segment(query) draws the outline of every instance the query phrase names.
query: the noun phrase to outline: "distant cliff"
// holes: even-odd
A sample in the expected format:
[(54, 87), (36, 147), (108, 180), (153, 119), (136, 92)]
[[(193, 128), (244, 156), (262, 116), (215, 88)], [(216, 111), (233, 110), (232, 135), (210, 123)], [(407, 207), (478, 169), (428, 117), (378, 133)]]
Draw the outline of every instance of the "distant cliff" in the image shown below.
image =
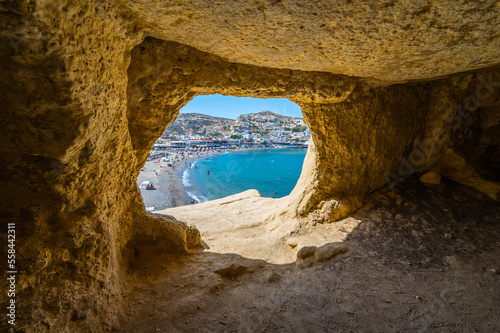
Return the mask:
[(177, 118), (166, 130), (167, 135), (173, 132), (181, 135), (185, 134), (194, 135), (211, 135), (219, 133), (223, 135), (231, 134), (235, 132), (239, 132), (247, 128), (255, 131), (258, 129), (268, 129), (280, 127), (287, 127), (291, 128), (297, 126), (304, 126), (303, 119), (294, 117), (285, 116), (268, 111), (260, 111), (262, 112), (240, 115), (236, 120), (225, 118), (217, 117), (196, 113), (180, 113)]
[(214, 134), (218, 133), (225, 134), (230, 134), (233, 130), (233, 123), (236, 122), (232, 119), (217, 117), (196, 113), (180, 113), (175, 121), (167, 128), (166, 132), (170, 133), (177, 132), (177, 134), (204, 135)]
[(240, 124), (249, 123), (253, 123), (268, 124), (272, 125), (277, 124), (275, 125), (296, 124), (303, 124), (302, 118), (298, 118), (285, 116), (268, 111), (262, 111), (258, 113), (253, 113), (241, 115), (237, 118), (236, 123)]

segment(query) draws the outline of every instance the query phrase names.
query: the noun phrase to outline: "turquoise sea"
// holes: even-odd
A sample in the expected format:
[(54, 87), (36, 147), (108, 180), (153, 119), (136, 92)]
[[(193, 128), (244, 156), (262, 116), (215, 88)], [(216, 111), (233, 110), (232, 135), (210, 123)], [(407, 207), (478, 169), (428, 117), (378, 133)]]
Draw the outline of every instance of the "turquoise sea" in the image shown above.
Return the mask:
[(182, 180), (186, 194), (198, 202), (202, 202), (217, 199), (242, 192), (249, 189), (256, 189), (264, 197), (280, 198), (291, 193), (301, 173), (304, 158), (306, 153), (306, 149), (262, 149), (260, 150), (250, 150), (227, 153), (217, 156), (200, 159), (189, 168), (185, 170), (182, 176)]

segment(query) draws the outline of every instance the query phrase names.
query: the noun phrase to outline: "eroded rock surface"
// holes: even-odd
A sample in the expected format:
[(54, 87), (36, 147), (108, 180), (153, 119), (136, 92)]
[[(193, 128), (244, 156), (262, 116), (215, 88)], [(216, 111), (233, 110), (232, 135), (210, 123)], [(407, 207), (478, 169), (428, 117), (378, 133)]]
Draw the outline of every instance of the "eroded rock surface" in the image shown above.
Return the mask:
[(137, 1), (122, 1), (126, 14), (138, 19), (135, 23), (156, 38), (179, 42), (222, 57), (230, 61), (266, 67), (329, 72), (352, 76), (371, 77), (394, 82), (435, 77), (500, 64), (500, 38), (497, 33), (499, 26), (500, 6), (497, 1), (459, 1), (449, 0), (434, 2), (423, 0), (402, 2), (392, 1), (363, 1), (325, 0), (306, 2), (298, 0), (256, 1), (250, 3), (246, 1), (218, 2), (195, 1), (167, 3), (161, 0), (141, 0)]
[[(135, 332), (138, 325), (146, 332), (236, 331), (317, 332), (326, 331), (367, 332), (418, 331), (467, 331), (471, 329), (487, 332), (500, 331), (500, 309), (498, 300), (500, 252), (497, 242), (500, 235), (500, 203), (472, 189), (444, 178), (440, 186), (422, 184), (417, 177), (412, 177), (394, 191), (385, 189), (371, 193), (366, 200), (368, 205), (345, 220), (302, 229), (293, 235), (299, 244), (320, 244), (337, 233), (344, 234), (350, 253), (325, 262), (317, 262), (312, 258), (285, 264), (277, 264), (248, 258), (233, 254), (210, 253), (196, 254), (176, 264), (165, 265), (164, 273), (156, 279), (150, 279), (138, 288), (130, 290), (127, 296), (128, 306), (123, 317), (123, 332)], [(221, 278), (215, 270), (232, 266), (247, 271), (232, 278)], [(149, 264), (149, 272), (159, 270), (157, 261)], [(272, 276), (280, 276), (278, 284)], [(167, 257), (162, 262), (172, 262)], [(233, 249), (238, 250), (238, 242)]]
[[(179, 109), (196, 94), (215, 93), (260, 97), (286, 97), (300, 105), (313, 135), (313, 143), (307, 155), (303, 173), (295, 190), (278, 211), (269, 213), (269, 223), (279, 229), (279, 220), (310, 217), (318, 223), (338, 219), (361, 207), (365, 194), (385, 185), (390, 171), (390, 185), (398, 185), (410, 175), (435, 169), (440, 174), (476, 188), (498, 200), (499, 148), (499, 69), (493, 66), (500, 63), (499, 2), (444, 1), (434, 5), (427, 2), (314, 2), (292, 1), (218, 2), (193, 1), (174, 4), (166, 1), (74, 1), (37, 0), (0, 3), (0, 54), (2, 130), (0, 134), (1, 201), (2, 226), (16, 222), (18, 331), (105, 331), (117, 328), (122, 293), (130, 289), (142, 268), (141, 259), (166, 253), (187, 254), (202, 246), (197, 230), (172, 218), (146, 214), (135, 180), (153, 142), (175, 117)], [(6, 305), (7, 297), (2, 292), (1, 303)]]
[[(311, 132), (313, 144), (306, 157), (301, 178), (290, 196), (289, 206), (283, 209), (290, 215), (303, 215), (319, 210), (319, 220), (331, 221), (344, 217), (362, 205), (364, 195), (386, 184), (395, 185), (411, 175), (425, 172), (437, 164), (445, 155), (447, 150), (463, 145), (472, 136), (476, 137), (475, 141), (485, 149), (495, 148), (499, 139), (493, 132), (499, 122), (490, 120), (487, 125), (482, 125), (483, 118), (498, 119), (490, 115), (499, 109), (497, 87), (500, 83), (500, 71), (497, 67), (472, 73), (457, 74), (440, 80), (391, 85), (376, 81), (321, 72), (306, 72), (265, 68), (228, 62), (222, 58), (179, 44), (149, 38), (132, 50), (132, 60), (129, 68), (128, 103), (128, 122), (133, 146), (139, 160), (144, 160), (157, 137), (164, 131), (164, 123), (171, 123), (181, 107), (195, 95), (214, 94), (260, 97), (286, 97), (300, 105)], [(493, 198), (500, 186), (494, 181), (488, 191)], [(484, 129), (483, 133), (477, 133), (478, 128)]]

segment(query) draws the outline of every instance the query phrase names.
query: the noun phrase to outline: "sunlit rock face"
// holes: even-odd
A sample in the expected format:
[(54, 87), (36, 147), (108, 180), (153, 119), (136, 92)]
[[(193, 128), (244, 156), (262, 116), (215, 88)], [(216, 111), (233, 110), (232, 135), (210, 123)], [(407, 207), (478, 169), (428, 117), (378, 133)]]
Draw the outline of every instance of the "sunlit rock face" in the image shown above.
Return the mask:
[[(164, 123), (170, 124), (174, 120), (179, 109), (195, 95), (218, 94), (259, 97), (285, 97), (300, 105), (312, 133), (314, 145), (308, 153), (301, 177), (285, 209), (292, 214), (305, 215), (316, 209), (327, 209), (330, 221), (343, 217), (362, 205), (364, 195), (387, 184), (394, 186), (413, 174), (422, 173), (435, 167), (449, 149), (463, 145), (467, 137), (471, 136), (471, 127), (480, 128), (490, 127), (485, 133), (488, 138), (481, 138), (476, 129), (474, 145), (482, 143), (482, 149), (494, 149), (498, 138), (493, 135), (497, 121), (493, 114), (498, 108), (496, 89), (499, 72), (497, 68), (455, 75), (442, 79), (401, 84), (389, 84), (378, 81), (329, 73), (274, 69), (228, 62), (222, 58), (176, 43), (148, 38), (131, 51), (132, 59), (128, 71), (128, 122), (133, 146), (138, 157), (144, 162), (152, 145), (164, 130)], [(475, 187), (479, 189), (491, 186), (489, 193), (495, 199), (497, 184), (484, 180)], [(441, 167), (441, 172), (459, 181), (459, 177)], [(469, 176), (479, 177), (471, 168)], [(462, 173), (468, 164), (464, 162)]]
[(300, 0), (246, 1), (217, 2), (189, 1), (166, 3), (161, 0), (141, 0), (127, 2), (123, 0), (128, 15), (138, 18), (137, 24), (147, 29), (152, 36), (193, 46), (200, 50), (220, 56), (230, 61), (266, 67), (328, 72), (400, 82), (407, 80), (430, 78), (500, 64), (500, 38), (497, 33), (499, 25), (500, 6), (498, 2), (486, 1), (456, 1), (450, 0), (430, 2), (425, 0), (405, 1), (322, 0), (305, 2)]
[(313, 144), (307, 156), (302, 176), (282, 211), (292, 216), (318, 213), (329, 221), (345, 216), (362, 205), (364, 194), (388, 184), (395, 186), (411, 175), (433, 170), (446, 177), (477, 188), (498, 200), (500, 70), (491, 66), (500, 63), (498, 4), (489, 2), (409, 3), (314, 2), (262, 1), (247, 6), (244, 2), (218, 3), (190, 2), (174, 5), (161, 1), (75, 2), (41, 1), (0, 4), (2, 27), (0, 37), (2, 130), (0, 136), (2, 225), (17, 223), (17, 264), (18, 329), (26, 331), (104, 331), (116, 327), (115, 315), (121, 308), (120, 297), (142, 258), (161, 252), (188, 253), (202, 246), (198, 231), (172, 218), (162, 218), (146, 213), (135, 180), (153, 142), (174, 119), (179, 109), (197, 94), (215, 93), (260, 97), (286, 97), (300, 105), (313, 135)]
[[(202, 244), (197, 231), (173, 219), (155, 219), (145, 211), (135, 180), (140, 169), (133, 151), (127, 124), (127, 84), (128, 50), (141, 40), (138, 35), (128, 33), (113, 7), (108, 4), (84, 2), (70, 5), (55, 1), (34, 3), (19, 2), (14, 5), (1, 4), (2, 39), (0, 51), (2, 80), (0, 101), (3, 122), (1, 134), (2, 197), (0, 209), (4, 234), (8, 223), (16, 223), (18, 321), (16, 327), (22, 331), (88, 331), (93, 327), (98, 330), (107, 330), (114, 325), (113, 320), (127, 273), (142, 250), (137, 249), (138, 244), (156, 248), (156, 252), (167, 251), (185, 253)], [(7, 294), (2, 292), (2, 304), (7, 301)]]

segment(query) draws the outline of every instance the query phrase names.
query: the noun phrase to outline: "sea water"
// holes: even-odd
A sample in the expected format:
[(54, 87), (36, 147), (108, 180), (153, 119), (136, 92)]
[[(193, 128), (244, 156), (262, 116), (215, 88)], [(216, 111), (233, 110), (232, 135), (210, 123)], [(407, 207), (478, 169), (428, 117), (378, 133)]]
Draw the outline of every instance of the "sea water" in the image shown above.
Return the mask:
[(202, 202), (221, 198), (242, 192), (249, 189), (256, 189), (264, 197), (278, 198), (290, 194), (300, 175), (305, 155), (306, 149), (294, 148), (296, 149), (269, 149), (249, 150), (226, 153), (218, 156), (203, 158), (197, 161), (183, 173), (182, 180), (186, 194), (198, 202)]

